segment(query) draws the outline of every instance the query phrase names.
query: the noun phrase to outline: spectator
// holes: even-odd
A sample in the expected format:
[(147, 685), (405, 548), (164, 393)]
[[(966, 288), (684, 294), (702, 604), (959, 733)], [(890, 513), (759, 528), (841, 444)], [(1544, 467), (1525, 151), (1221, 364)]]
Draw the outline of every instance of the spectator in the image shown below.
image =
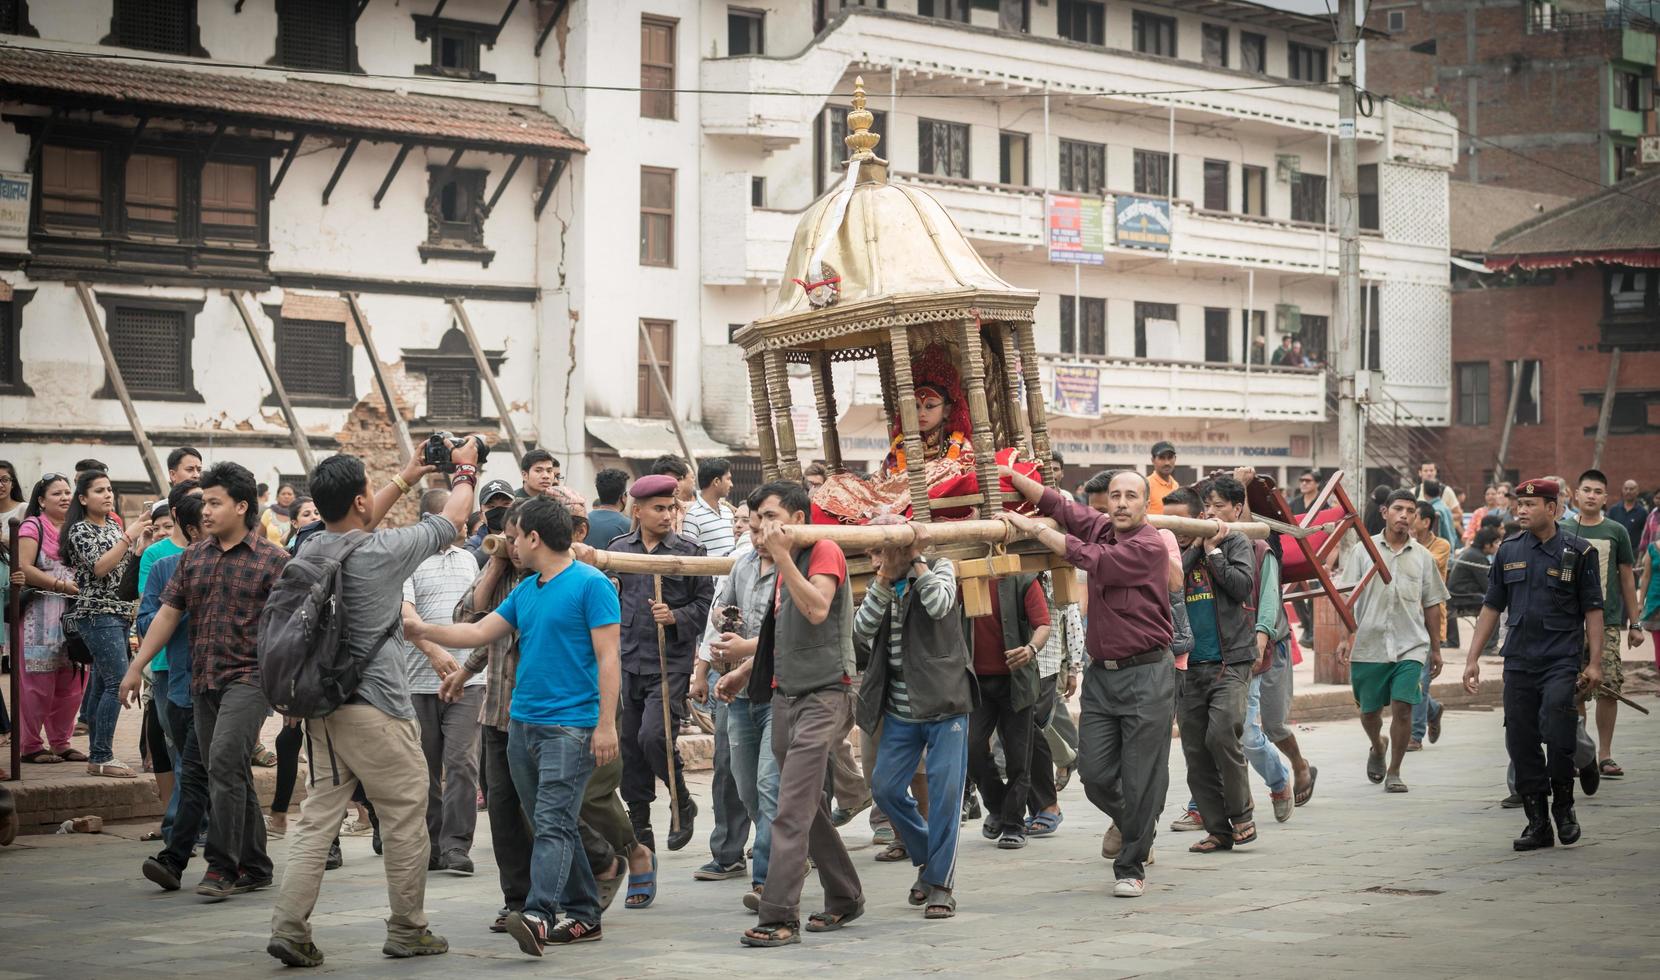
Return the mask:
[(450, 453), (455, 465), (452, 492), (441, 511), (404, 528), (374, 531), (400, 497), (433, 468), (411, 459), (394, 480), (371, 496), (363, 462), (343, 453), (319, 462), (309, 482), (325, 527), (307, 538), (304, 549), (331, 543), (354, 531), (373, 532), (340, 569), (344, 616), (354, 627), (347, 642), (354, 657), (366, 665), (356, 691), (332, 713), (304, 722), (312, 742), (333, 747), (314, 761), (313, 786), (291, 835), (287, 871), (274, 908), (268, 954), (291, 966), (320, 966), (324, 955), (312, 941), (310, 922), (336, 824), (360, 783), (378, 818), (391, 913), (383, 954), (397, 958), (447, 953), (448, 942), (429, 931), (424, 908), (426, 873), (431, 857), (426, 825), (430, 779), (421, 748), (421, 733), (409, 692), (407, 643), (402, 636), (403, 583), (425, 560), (454, 544), (473, 508), (480, 439), (472, 437)]
[(1151, 496), (1148, 506), (1148, 514), (1163, 514), (1163, 499), (1177, 489), (1178, 483), (1173, 474), (1176, 465), (1177, 451), (1170, 441), (1158, 441), (1152, 448), (1152, 473), (1146, 477)]
[(261, 482), (257, 484), (257, 501), (259, 510), (261, 514), (269, 507), (269, 487), (267, 483)]
[(630, 526), (629, 518), (623, 513), (629, 477), (625, 471), (615, 468), (605, 468), (595, 475), (596, 501), (589, 515), (590, 529), (587, 544), (604, 551), (613, 540), (628, 533)]
[(24, 519), (29, 504), (25, 498), (16, 468), (11, 462), (0, 460), (0, 509), (0, 528), (9, 528), (8, 521), (13, 518)]
[(1435, 513), (1433, 532), (1448, 543), (1449, 548), (1458, 542), (1457, 523), (1453, 513), (1448, 507), (1443, 498), (1443, 488), (1437, 480), (1428, 480), (1423, 485), (1423, 499), (1430, 503)]
[(1284, 365), (1290, 367), (1299, 367), (1310, 366), (1309, 360), (1305, 355), (1302, 341), (1294, 338), (1291, 350), (1284, 361)]
[(653, 461), (650, 469), (651, 475), (668, 475), (675, 479), (676, 487), (673, 496), (682, 505), (682, 518), (686, 508), (695, 497), (695, 487), (692, 469), (681, 457), (671, 454), (664, 454)]
[(287, 541), (282, 544), (292, 554), (296, 549), (302, 531), (315, 525), (320, 527), (321, 519), (314, 500), (309, 495), (296, 498), (293, 507), (292, 531)]
[(1452, 487), (1439, 478), (1437, 463), (1426, 461), (1419, 465), (1419, 485), (1413, 490), (1418, 499), (1427, 499), (1427, 485), (1433, 482), (1441, 486), (1439, 498), (1452, 516), (1455, 527), (1461, 525), (1463, 513), (1455, 492)]
[[(1447, 578), (1449, 618), (1461, 615), (1479, 615), (1487, 587), (1491, 563), (1502, 540), (1500, 531), (1496, 528), (1488, 526), (1477, 530), (1470, 545), (1456, 556)], [(1484, 654), (1497, 654), (1497, 636), (1495, 632)]]
[(815, 490), (821, 486), (827, 481), (829, 473), (825, 464), (816, 461), (809, 464), (804, 470), (803, 481), (810, 491)]
[(1274, 366), (1288, 366), (1293, 353), (1293, 337), (1289, 334), (1281, 334), (1281, 345), (1274, 351), (1270, 363)]
[(75, 572), (77, 595), (74, 610), (65, 618), (65, 629), (78, 634), (92, 658), (91, 684), (94, 690), (87, 708), (91, 740), (88, 772), (93, 775), (132, 779), (136, 775), (127, 764), (113, 756), (113, 737), (120, 710), (118, 692), (127, 661), (127, 635), (135, 608), (132, 602), (120, 599), (116, 593), (127, 561), (150, 522), (146, 514), (124, 531), (111, 518), (115, 508), (115, 495), (107, 472), (91, 469), (80, 476), (64, 522), (59, 548), (64, 562)]
[(533, 497), (542, 495), (558, 483), (559, 464), (549, 451), (542, 449), (534, 449), (525, 453), (520, 462), (522, 481), (521, 489), (516, 494), (520, 497)]
[(701, 461), (698, 468), (699, 493), (692, 501), (687, 513), (684, 530), (697, 539), (710, 557), (723, 557), (729, 554), (736, 544), (733, 509), (726, 499), (731, 491), (733, 483), (731, 464), (723, 457)]
[(176, 486), (185, 481), (199, 481), (203, 471), (203, 457), (199, 451), (189, 446), (180, 446), (169, 453), (166, 461), (170, 486)]
[(1487, 515), (1495, 510), (1498, 499), (1498, 486), (1491, 484), (1485, 488), (1483, 505), (1468, 515), (1468, 519), (1462, 529), (1462, 542), (1467, 545), (1472, 543), (1474, 536), (1480, 529)]
[(23, 763), (87, 762), (88, 757), (70, 744), (86, 678), (78, 666), (69, 662), (64, 648), (63, 619), (69, 599), (77, 594), (73, 573), (60, 559), (61, 531), (74, 494), (69, 478), (63, 474), (47, 473), (32, 487), (24, 521), (19, 530), (19, 562), (25, 585), (32, 590), (23, 598), (22, 695), (19, 737)]
[(483, 568), (489, 557), (482, 550), (483, 538), (489, 534), (501, 534), (504, 529), (505, 515), (509, 506), (516, 497), (514, 490), (506, 480), (492, 480), (482, 486), (478, 498), (478, 504), (482, 510), (480, 523), (467, 537), (464, 547), (474, 555), (478, 568)]
[(1648, 517), (1649, 509), (1643, 502), (1639, 495), (1639, 486), (1637, 481), (1628, 479), (1622, 484), (1621, 499), (1607, 509), (1606, 516), (1625, 527), (1631, 540), (1635, 542), (1641, 538), (1643, 529)]
[[(410, 695), (420, 730), (428, 777), (426, 820), (431, 850), (427, 870), (445, 870), (471, 876), (475, 867), (470, 855), (476, 821), (479, 768), (479, 721), (486, 677), (481, 675), (469, 679), (463, 692), (453, 702), (439, 698), (440, 680), (459, 668), (457, 657), (465, 657), (470, 650), (447, 649), (429, 640), (415, 640), (405, 649)], [(450, 625), (458, 601), (468, 593), (479, 570), (474, 557), (453, 542), (423, 561), (403, 584), (402, 622), (406, 633), (417, 636), (424, 625)], [(451, 493), (437, 488), (423, 493), (419, 511), (423, 517), (442, 513)]]
[(262, 531), (269, 540), (280, 547), (284, 547), (291, 538), (295, 526), (292, 516), (292, 507), (298, 496), (296, 489), (290, 484), (284, 483), (279, 486), (274, 503), (263, 511), (260, 518)]

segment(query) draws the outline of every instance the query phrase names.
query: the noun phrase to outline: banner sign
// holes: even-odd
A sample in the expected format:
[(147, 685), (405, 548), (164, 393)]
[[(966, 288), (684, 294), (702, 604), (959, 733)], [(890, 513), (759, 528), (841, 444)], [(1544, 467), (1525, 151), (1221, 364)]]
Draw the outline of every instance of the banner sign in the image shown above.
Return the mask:
[(1115, 198), (1115, 218), (1116, 242), (1119, 246), (1168, 251), (1171, 246), (1171, 220), (1169, 200), (1120, 195)]
[(1046, 222), (1050, 262), (1099, 265), (1104, 265), (1105, 229), (1103, 200), (1096, 198), (1062, 195), (1046, 195)]
[(1052, 395), (1048, 407), (1051, 413), (1080, 417), (1095, 418), (1100, 415), (1100, 368), (1090, 366), (1068, 365), (1055, 365), (1053, 369)]
[(27, 173), (0, 172), (0, 238), (13, 238), (24, 239), (28, 238), (32, 182), (32, 175)]

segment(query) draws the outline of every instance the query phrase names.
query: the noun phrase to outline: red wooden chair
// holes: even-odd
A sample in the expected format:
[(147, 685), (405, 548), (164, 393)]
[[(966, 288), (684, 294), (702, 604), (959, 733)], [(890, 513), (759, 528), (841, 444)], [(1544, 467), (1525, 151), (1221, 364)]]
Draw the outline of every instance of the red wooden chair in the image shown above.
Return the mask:
[[(1281, 571), (1282, 590), (1288, 585), (1298, 585), (1304, 588), (1282, 594), (1285, 601), (1324, 595), (1328, 599), (1351, 634), (1357, 629), (1353, 609), (1359, 594), (1375, 573), (1387, 584), (1392, 578), (1364, 525), (1363, 518), (1342, 485), (1342, 471), (1337, 471), (1330, 477), (1306, 513), (1294, 517), (1283, 493), (1270, 477), (1259, 475), (1247, 487), (1247, 501), (1252, 515), (1280, 534), (1283, 555)], [(1372, 560), (1372, 567), (1359, 583), (1351, 586), (1337, 586), (1326, 566), (1327, 560), (1350, 529), (1354, 529)]]

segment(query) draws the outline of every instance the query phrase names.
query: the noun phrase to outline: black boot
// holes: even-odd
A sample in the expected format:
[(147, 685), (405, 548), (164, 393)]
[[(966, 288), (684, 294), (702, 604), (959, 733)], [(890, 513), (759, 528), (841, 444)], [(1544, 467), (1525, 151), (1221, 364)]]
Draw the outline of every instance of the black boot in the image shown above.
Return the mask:
[(1558, 837), (1564, 846), (1576, 843), (1581, 838), (1581, 831), (1574, 808), (1573, 780), (1554, 781), (1551, 809)]
[(1578, 777), (1583, 791), (1586, 796), (1594, 796), (1599, 787), (1601, 778), (1599, 764), (1594, 758), (1591, 763), (1579, 770)]
[(1529, 821), (1521, 836), (1513, 840), (1513, 848), (1518, 851), (1526, 851), (1554, 846), (1553, 834), (1549, 820), (1546, 794), (1523, 794), (1522, 804)]
[(637, 842), (654, 852), (656, 851), (655, 839), (651, 823), (650, 804), (641, 803), (628, 805), (628, 814)]
[(667, 839), (667, 845), (670, 851), (677, 851), (682, 849), (692, 840), (695, 818), (699, 810), (695, 802), (682, 786), (680, 790), (680, 800), (679, 829), (671, 831)]

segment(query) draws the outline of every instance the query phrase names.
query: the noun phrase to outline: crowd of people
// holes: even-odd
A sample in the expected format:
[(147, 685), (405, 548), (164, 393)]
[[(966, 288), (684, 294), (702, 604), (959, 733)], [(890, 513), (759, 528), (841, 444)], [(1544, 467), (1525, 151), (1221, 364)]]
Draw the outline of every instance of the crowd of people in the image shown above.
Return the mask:
[[(841, 830), (867, 810), (877, 860), (916, 868), (906, 901), (930, 920), (955, 916), (959, 827), (972, 822), (1002, 851), (1061, 832), (1060, 792), (1075, 778), (1112, 823), (1100, 843), (1118, 898), (1142, 896), (1168, 789), (1172, 731), (1179, 731), (1190, 797), (1169, 828), (1194, 832), (1197, 855), (1249, 846), (1260, 838), (1251, 772), (1264, 783), (1277, 824), (1313, 799), (1319, 774), (1290, 727), (1293, 664), (1313, 638), (1310, 605), (1282, 602), (1286, 562), (1278, 540), (1254, 540), (1230, 524), (1250, 520), (1249, 468), (1179, 485), (1173, 444), (1155, 444), (1150, 474), (1105, 471), (1067, 495), (1008, 465), (998, 469), (1024, 503), (999, 516), (1069, 567), (997, 578), (983, 615), (968, 616), (953, 561), (931, 553), (925, 523), (867, 554), (872, 572), (858, 598), (843, 548), (827, 540), (804, 546), (786, 530), (812, 517), (810, 488), (836, 476), (815, 463), (800, 482), (770, 481), (734, 504), (732, 465), (662, 456), (640, 477), (605, 468), (590, 499), (561, 483), (558, 459), (539, 449), (520, 458), (521, 484), (478, 480), (482, 439), (458, 439), (441, 471), (414, 458), (377, 490), (360, 459), (343, 453), (320, 461), (303, 490), (283, 483), (272, 500), (247, 468), (182, 447), (168, 456), (168, 496), (125, 522), (105, 466), (87, 459), (74, 474), (42, 473), (27, 493), (10, 463), (0, 463), (0, 488), (22, 522), (20, 565), (6, 579), (23, 597), (22, 695), (14, 727), (27, 765), (82, 763), (93, 777), (131, 780), (138, 770), (115, 753), (114, 733), (123, 705), (143, 711), (146, 753), (167, 809), (141, 876), (175, 892), (198, 852), (207, 868), (193, 891), (216, 902), (277, 884), (268, 841), (288, 837), (267, 951), (292, 967), (323, 963), (309, 923), (326, 871), (342, 865), (341, 834), (368, 833), (384, 862), (390, 912), (384, 953), (395, 958), (445, 953), (448, 943), (430, 929), (423, 897), (429, 872), (471, 875), (477, 812), (485, 811), (502, 900), (489, 925), (529, 953), (603, 938), (602, 917), (622, 893), (624, 910), (649, 910), (661, 886), (653, 808), (661, 788), (670, 802), (664, 847), (689, 847), (700, 816), (677, 744), (691, 704), (708, 706), (715, 730), (708, 859), (694, 879), (747, 881), (740, 902), (758, 918), (739, 941), (771, 948), (842, 928), (865, 913), (865, 895)], [(1490, 485), (1474, 510), (1425, 463), (1416, 487), (1377, 489), (1360, 535), (1332, 556), (1342, 583), (1359, 590), (1356, 632), (1339, 643), (1370, 749), (1364, 773), (1389, 793), (1405, 793), (1404, 755), (1439, 740), (1443, 711), (1429, 694), (1462, 615), (1475, 617), (1463, 683), (1476, 690), (1482, 654), (1502, 650), (1513, 803), (1528, 811), (1519, 851), (1579, 840), (1572, 792), (1624, 774), (1611, 755), (1624, 650), (1660, 627), (1660, 516), (1627, 480), (1614, 504), (1603, 472)], [(334, 588), (343, 629), (334, 648), (283, 633), (277, 597)], [(602, 571), (601, 551), (662, 559), (663, 575)], [(302, 688), (324, 692), (285, 716), (273, 753), (259, 741), (268, 719)], [(1294, 515), (1319, 505), (1319, 478), (1302, 473), (1290, 501)], [(276, 764), (277, 796), (263, 813), (251, 767)], [(675, 571), (677, 559), (731, 557), (721, 577)], [(380, 527), (401, 497), (419, 491), (418, 521)], [(802, 918), (803, 879), (817, 869), (824, 906)], [(276, 691), (277, 659), (297, 650), (300, 679)], [(1150, 513), (1201, 519), (1177, 534), (1148, 523)], [(296, 820), (288, 814), (307, 742), (306, 797)], [(1085, 601), (1069, 602), (1055, 574), (1081, 574)]]

